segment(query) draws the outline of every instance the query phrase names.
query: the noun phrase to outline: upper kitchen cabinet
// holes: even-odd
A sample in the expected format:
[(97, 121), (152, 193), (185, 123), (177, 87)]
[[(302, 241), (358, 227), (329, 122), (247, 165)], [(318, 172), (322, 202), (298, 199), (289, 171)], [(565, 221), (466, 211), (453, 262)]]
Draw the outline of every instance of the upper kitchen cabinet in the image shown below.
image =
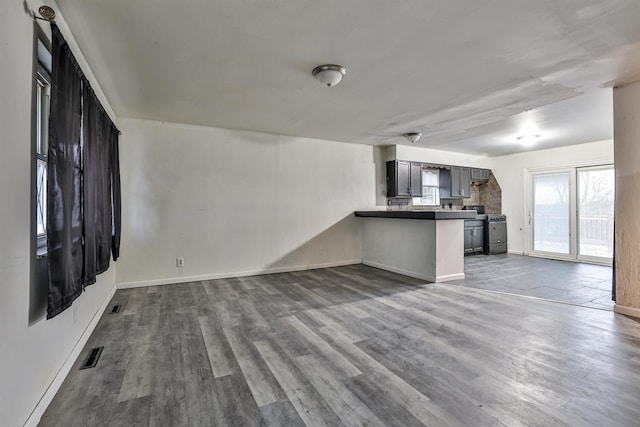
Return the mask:
[(465, 167), (455, 166), (451, 166), (451, 191), (450, 198), (466, 198), (470, 197), (471, 183), (471, 168)]
[(489, 180), (491, 171), (488, 169), (482, 169), (472, 168), (470, 174), (470, 181), (473, 183), (479, 183), (477, 184), (485, 183)]
[(417, 162), (401, 161), (388, 161), (386, 164), (387, 174), (387, 197), (422, 197), (422, 164)]

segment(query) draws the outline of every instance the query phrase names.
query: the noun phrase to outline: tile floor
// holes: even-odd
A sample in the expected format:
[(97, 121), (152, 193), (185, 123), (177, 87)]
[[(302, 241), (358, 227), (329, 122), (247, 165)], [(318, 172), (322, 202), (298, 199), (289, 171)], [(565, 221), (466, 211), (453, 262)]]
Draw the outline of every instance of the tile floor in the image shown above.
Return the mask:
[(447, 283), (469, 287), (540, 298), (571, 304), (607, 310), (613, 310), (614, 303), (611, 299), (612, 267), (572, 262), (551, 260), (533, 257), (508, 254), (492, 255), (478, 255), (465, 256), (465, 279)]

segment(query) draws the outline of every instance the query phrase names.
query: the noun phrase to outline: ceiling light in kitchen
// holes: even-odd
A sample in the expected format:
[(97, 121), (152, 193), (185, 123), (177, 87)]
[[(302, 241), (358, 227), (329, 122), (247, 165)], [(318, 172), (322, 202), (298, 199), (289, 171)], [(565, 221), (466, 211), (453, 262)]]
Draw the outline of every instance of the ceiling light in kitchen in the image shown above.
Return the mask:
[(422, 134), (419, 132), (411, 132), (409, 133), (402, 134), (408, 141), (412, 143), (416, 143), (421, 138)]
[(320, 65), (313, 69), (312, 73), (315, 78), (322, 84), (331, 87), (337, 85), (342, 79), (346, 73), (345, 68), (339, 65), (331, 64), (326, 64), (324, 65)]
[(517, 139), (522, 145), (526, 146), (530, 146), (534, 144), (535, 144), (540, 137), (540, 135), (532, 134), (530, 135), (525, 135), (517, 137)]

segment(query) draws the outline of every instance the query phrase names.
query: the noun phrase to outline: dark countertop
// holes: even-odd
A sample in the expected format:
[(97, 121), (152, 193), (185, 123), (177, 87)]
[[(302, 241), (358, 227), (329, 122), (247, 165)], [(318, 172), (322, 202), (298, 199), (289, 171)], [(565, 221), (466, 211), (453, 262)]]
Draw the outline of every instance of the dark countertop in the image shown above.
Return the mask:
[(404, 211), (393, 211), (379, 210), (377, 211), (355, 211), (355, 217), (362, 217), (388, 218), (409, 219), (434, 220), (470, 219), (476, 219), (476, 210), (448, 210), (426, 211), (422, 210)]

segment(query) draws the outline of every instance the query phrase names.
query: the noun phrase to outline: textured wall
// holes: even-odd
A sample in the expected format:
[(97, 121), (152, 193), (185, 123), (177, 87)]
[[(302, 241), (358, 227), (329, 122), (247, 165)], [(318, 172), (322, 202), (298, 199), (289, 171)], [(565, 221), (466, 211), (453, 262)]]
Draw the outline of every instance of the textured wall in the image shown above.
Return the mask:
[[(122, 257), (118, 260), (117, 282), (129, 285), (199, 280), (203, 277), (236, 275), (362, 260), (359, 226), (352, 212), (359, 209), (371, 209), (375, 206), (373, 148), (369, 146), (195, 126), (129, 119), (120, 122), (122, 132), (121, 163), (123, 202)], [(176, 257), (185, 257), (185, 267), (176, 267)]]
[(631, 308), (640, 309), (640, 222), (638, 214), (640, 210), (640, 200), (637, 196), (640, 185), (640, 81), (614, 90), (614, 133), (616, 188), (615, 221), (616, 226), (615, 243), (616, 268), (617, 304)]

